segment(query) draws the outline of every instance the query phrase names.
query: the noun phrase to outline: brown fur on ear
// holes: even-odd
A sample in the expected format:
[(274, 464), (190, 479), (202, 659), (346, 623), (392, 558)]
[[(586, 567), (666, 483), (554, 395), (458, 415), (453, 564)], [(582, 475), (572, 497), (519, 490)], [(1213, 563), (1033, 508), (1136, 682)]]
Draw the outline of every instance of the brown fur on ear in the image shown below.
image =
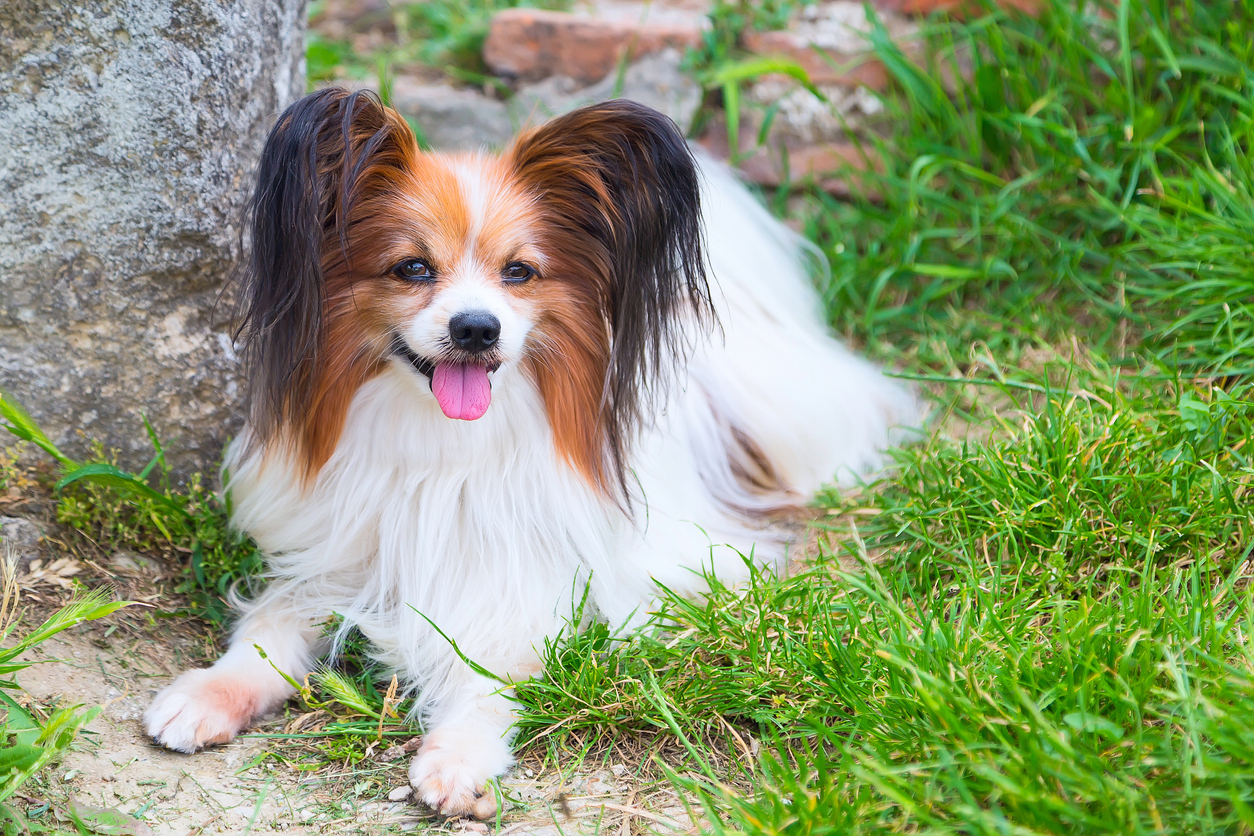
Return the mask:
[(576, 110), (520, 137), (509, 153), (516, 175), (537, 200), (547, 240), (543, 249), (553, 258), (544, 281), (561, 283), (566, 304), (539, 326), (546, 339), (539, 341), (532, 370), (541, 391), (560, 451), (601, 490), (627, 495), (627, 456), (641, 420), (669, 373), (684, 358), (684, 330), (712, 319), (702, 246), (698, 176), (690, 149), (672, 120), (649, 108), (623, 99)]
[(378, 371), (380, 353), (364, 351), (341, 308), (351, 303), (353, 214), (356, 206), (385, 191), (411, 168), (418, 148), (408, 125), (372, 93), (330, 88), (305, 96), (286, 110), (270, 133), (260, 161), (257, 187), (249, 209), (250, 257), (242, 271), (240, 302), (252, 432), (256, 442), (264, 444), (279, 435), (292, 446), (310, 479), (332, 454), (343, 426), (348, 405), (360, 384)]

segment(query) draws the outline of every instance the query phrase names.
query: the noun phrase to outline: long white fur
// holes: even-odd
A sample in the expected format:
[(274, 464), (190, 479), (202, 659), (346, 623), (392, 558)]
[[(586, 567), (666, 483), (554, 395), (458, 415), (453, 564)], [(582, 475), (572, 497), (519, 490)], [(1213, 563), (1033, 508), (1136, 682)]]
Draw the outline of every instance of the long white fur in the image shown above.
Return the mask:
[(437, 625), (467, 656), (500, 676), (518, 678), (538, 674), (543, 639), (559, 632), (586, 584), (599, 615), (623, 624), (647, 609), (660, 583), (684, 593), (701, 593), (703, 568), (734, 584), (748, 572), (740, 556), (779, 566), (788, 547), (787, 532), (756, 522), (752, 512), (774, 501), (747, 491), (733, 475), (728, 446), (732, 428), (755, 441), (796, 497), (807, 498), (825, 482), (848, 482), (881, 466), (893, 426), (913, 424), (917, 414), (911, 394), (829, 337), (803, 264), (799, 239), (769, 215), (723, 166), (702, 159), (704, 217), (721, 329), (699, 343), (652, 424), (644, 429), (631, 459), (634, 517), (597, 494), (557, 456), (539, 393), (523, 373), (494, 378), (492, 405), (479, 421), (450, 421), (411, 370), (396, 362), (357, 393), (337, 448), (307, 492), (283, 459), (251, 454), (246, 435), (235, 442), (226, 457), (236, 526), (252, 535), (269, 558), (269, 585), (260, 596), (245, 604), (228, 653), (209, 672), (190, 672), (161, 694), (145, 716), (149, 731), (169, 747), (191, 751), (220, 726), (205, 678), (253, 688), (260, 703), (271, 708), (291, 693), (276, 668), (300, 679), (323, 651), (317, 626), (335, 613), (359, 627), (416, 696), (430, 732), (410, 771), (420, 798), (441, 810), (466, 809), (484, 782), (509, 766), (512, 705), (498, 683), (474, 673), (425, 619)]

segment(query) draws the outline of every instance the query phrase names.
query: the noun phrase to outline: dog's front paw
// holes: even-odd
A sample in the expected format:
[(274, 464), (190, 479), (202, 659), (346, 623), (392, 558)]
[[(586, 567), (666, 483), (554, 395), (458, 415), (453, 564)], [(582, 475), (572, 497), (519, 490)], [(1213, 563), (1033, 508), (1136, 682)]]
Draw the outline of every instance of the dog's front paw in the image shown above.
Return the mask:
[(265, 708), (262, 704), (264, 696), (256, 683), (237, 673), (211, 669), (188, 670), (159, 694), (144, 715), (145, 730), (156, 742), (172, 750), (191, 753), (208, 745), (228, 742), (247, 727), (255, 716)]
[(496, 794), (485, 787), (488, 781), (504, 772), (512, 762), (509, 746), (503, 737), (463, 728), (437, 728), (425, 736), (422, 747), (411, 762), (408, 775), (416, 798), (441, 815), (449, 817), (474, 817), (482, 820), (491, 818), (497, 810)]

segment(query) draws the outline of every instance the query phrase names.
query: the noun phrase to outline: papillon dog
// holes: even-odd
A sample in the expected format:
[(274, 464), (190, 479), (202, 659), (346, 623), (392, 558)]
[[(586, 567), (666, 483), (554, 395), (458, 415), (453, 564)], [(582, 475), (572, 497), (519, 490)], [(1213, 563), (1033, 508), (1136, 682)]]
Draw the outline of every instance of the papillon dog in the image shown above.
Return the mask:
[(569, 623), (573, 601), (586, 595), (598, 616), (620, 626), (639, 621), (663, 587), (699, 596), (709, 574), (735, 584), (757, 564), (782, 568), (798, 531), (795, 514), (823, 484), (848, 482), (880, 467), (894, 428), (916, 418), (912, 394), (829, 337), (798, 237), (778, 222), (720, 164), (696, 157), (673, 121), (624, 99), (585, 107), (521, 134), (501, 155), (421, 151), (406, 121), (370, 93), (330, 88), (309, 95), (284, 112), (266, 141), (250, 211), (251, 252), (241, 284), (243, 355), (250, 399), (247, 425), (229, 447), (223, 468), (235, 527), (251, 535), (268, 559), (267, 586), (244, 603), (227, 652), (211, 668), (186, 671), (158, 695), (144, 716), (147, 730), (159, 744), (185, 753), (228, 740), (280, 705), (335, 641), (324, 627), (333, 616), (362, 631), (383, 663), (403, 681), (426, 732), (408, 770), (415, 797), (443, 815), (489, 815), (495, 801), (484, 785), (509, 767), (515, 704), (505, 683), (542, 674), (541, 649)]

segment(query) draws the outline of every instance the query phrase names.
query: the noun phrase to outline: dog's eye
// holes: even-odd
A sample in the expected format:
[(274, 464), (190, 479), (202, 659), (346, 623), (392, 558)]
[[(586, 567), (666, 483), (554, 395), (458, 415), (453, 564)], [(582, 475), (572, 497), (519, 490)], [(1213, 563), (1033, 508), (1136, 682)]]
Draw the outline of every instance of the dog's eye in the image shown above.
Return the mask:
[(502, 272), (502, 275), (505, 280), (511, 282), (524, 282), (532, 278), (536, 275), (536, 271), (532, 267), (520, 262), (514, 262), (506, 266)]
[(428, 263), (420, 259), (409, 259), (397, 264), (391, 272), (399, 278), (411, 281), (426, 281), (434, 278), (434, 272)]

